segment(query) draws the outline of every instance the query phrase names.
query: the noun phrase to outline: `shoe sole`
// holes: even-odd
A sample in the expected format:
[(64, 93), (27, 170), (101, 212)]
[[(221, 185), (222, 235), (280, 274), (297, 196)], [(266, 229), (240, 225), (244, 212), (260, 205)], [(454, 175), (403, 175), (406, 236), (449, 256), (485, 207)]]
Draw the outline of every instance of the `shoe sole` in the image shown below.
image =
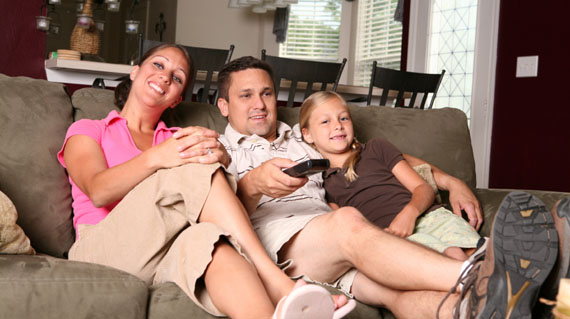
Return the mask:
[(498, 210), (493, 226), (492, 235), (492, 241), (494, 257), (494, 270), (488, 282), (486, 303), (478, 318), (532, 318), (532, 309), (536, 301), (541, 287), (556, 261), (558, 249), (558, 238), (551, 213), (539, 199), (527, 193), (521, 192), (513, 192), (506, 196)]

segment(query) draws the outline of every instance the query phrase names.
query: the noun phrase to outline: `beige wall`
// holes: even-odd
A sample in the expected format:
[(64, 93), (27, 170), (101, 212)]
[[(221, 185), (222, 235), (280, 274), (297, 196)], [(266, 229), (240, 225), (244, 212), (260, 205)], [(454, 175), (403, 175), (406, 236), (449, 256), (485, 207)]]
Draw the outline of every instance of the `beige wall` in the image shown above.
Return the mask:
[(235, 44), (235, 49), (232, 59), (246, 55), (260, 57), (261, 49), (265, 48), (271, 54), (277, 54), (278, 46), (272, 33), (273, 19), (274, 12), (269, 12), (265, 14), (256, 14), (251, 12), (251, 8), (228, 8), (228, 0), (179, 0), (177, 8), (176, 29), (176, 43), (188, 45), (224, 49), (229, 48), (230, 44)]
[[(146, 39), (171, 43), (175, 43), (175, 33), (177, 14), (177, 0), (148, 0), (148, 15), (146, 20), (148, 21), (145, 36), (146, 34)], [(166, 24), (166, 28), (163, 30), (162, 39), (160, 39), (160, 35), (155, 28), (160, 21), (160, 13), (163, 13), (163, 20)]]

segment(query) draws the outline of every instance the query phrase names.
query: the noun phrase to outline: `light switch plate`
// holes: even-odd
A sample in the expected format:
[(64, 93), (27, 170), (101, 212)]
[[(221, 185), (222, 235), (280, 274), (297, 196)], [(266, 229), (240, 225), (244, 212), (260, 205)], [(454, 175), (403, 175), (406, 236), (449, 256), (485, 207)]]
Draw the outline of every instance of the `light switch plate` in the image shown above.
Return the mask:
[(517, 61), (516, 76), (517, 78), (524, 77), (537, 77), (538, 71), (538, 56), (523, 56), (517, 57)]

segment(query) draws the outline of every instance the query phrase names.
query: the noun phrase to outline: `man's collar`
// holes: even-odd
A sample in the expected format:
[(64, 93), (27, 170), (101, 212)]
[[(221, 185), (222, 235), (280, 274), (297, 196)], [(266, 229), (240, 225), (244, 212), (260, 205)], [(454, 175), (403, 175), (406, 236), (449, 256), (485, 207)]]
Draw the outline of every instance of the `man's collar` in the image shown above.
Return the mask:
[[(232, 127), (230, 123), (227, 124), (224, 134), (228, 140), (232, 145), (238, 145), (244, 141), (248, 141), (254, 144), (256, 141), (263, 140), (269, 143), (266, 139), (255, 134), (253, 135), (246, 135), (238, 132)], [(283, 122), (278, 121), (276, 126), (277, 130), (277, 135), (276, 139), (271, 143), (279, 143), (289, 134), (291, 134), (292, 130), (290, 126)]]

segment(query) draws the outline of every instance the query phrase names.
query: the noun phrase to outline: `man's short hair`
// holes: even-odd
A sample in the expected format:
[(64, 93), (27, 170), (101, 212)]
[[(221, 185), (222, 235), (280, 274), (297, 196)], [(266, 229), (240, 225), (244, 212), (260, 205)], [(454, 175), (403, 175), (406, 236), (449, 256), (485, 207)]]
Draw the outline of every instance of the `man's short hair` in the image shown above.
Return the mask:
[(273, 73), (270, 65), (264, 61), (251, 56), (245, 56), (231, 61), (225, 65), (220, 71), (218, 75), (217, 86), (220, 98), (224, 98), (225, 100), (229, 102), (229, 89), (231, 78), (232, 73), (241, 71), (249, 69), (260, 69), (266, 71), (269, 75), (272, 80), (273, 78)]

